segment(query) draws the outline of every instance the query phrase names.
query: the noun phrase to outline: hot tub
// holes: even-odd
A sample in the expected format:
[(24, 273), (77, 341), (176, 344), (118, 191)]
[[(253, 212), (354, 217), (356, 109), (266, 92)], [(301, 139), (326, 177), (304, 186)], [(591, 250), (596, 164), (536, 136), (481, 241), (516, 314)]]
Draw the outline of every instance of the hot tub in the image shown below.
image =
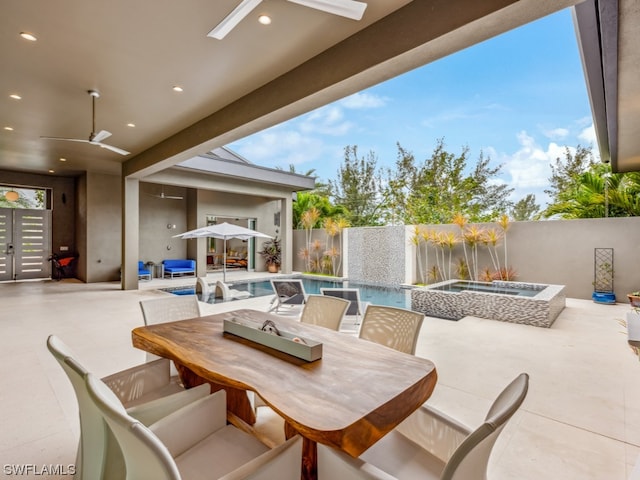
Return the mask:
[(458, 320), (466, 316), (472, 316), (508, 322), (549, 328), (566, 305), (566, 298), (563, 285), (553, 285), (518, 282), (499, 281), (489, 282), (471, 282), (460, 280), (452, 280), (413, 289), (411, 293), (412, 310), (421, 312), (428, 316), (454, 320)]

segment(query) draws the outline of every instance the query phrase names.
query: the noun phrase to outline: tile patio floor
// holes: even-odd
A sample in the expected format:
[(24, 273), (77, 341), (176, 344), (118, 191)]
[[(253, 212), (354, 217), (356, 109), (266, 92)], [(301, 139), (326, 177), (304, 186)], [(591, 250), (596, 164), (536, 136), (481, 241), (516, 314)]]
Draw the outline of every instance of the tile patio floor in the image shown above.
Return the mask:
[[(506, 428), (496, 446), (489, 470), (491, 480), (567, 479), (628, 480), (640, 451), (640, 363), (627, 346), (625, 330), (618, 322), (630, 308), (627, 304), (599, 305), (587, 300), (567, 299), (567, 307), (550, 330), (469, 317), (456, 322), (426, 317), (421, 331), (416, 354), (433, 360), (440, 378), (430, 401), (471, 425), (479, 423), (495, 395), (521, 371), (530, 373), (530, 391), (525, 403)], [(79, 425), (75, 397), (65, 375), (46, 349), (45, 340), (51, 332), (62, 338), (99, 377), (144, 361), (144, 353), (131, 347), (130, 330), (143, 323), (138, 301), (167, 294), (156, 290), (160, 285), (192, 284), (193, 280), (174, 279), (142, 282), (138, 291), (121, 291), (119, 283), (84, 284), (73, 280), (0, 284), (0, 377), (3, 383), (0, 392), (0, 478), (16, 478), (6, 470), (11, 464), (49, 465), (74, 463)], [(269, 296), (217, 305), (204, 305), (205, 314), (241, 307), (267, 309)], [(25, 475), (18, 478), (69, 478), (62, 476)], [(242, 272), (235, 272), (228, 282), (247, 275)], [(209, 274), (210, 281), (215, 281), (221, 274)]]

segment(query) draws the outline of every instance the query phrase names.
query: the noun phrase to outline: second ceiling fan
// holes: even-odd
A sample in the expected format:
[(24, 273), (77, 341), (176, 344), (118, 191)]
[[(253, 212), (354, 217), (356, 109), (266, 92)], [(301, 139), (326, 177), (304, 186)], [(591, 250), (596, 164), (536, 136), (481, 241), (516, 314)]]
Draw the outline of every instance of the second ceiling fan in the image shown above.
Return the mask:
[[(366, 3), (354, 0), (287, 0), (291, 2), (333, 14), (338, 15), (355, 20), (361, 19), (367, 6)], [(221, 40), (243, 19), (260, 4), (263, 0), (242, 0), (240, 4), (215, 27), (206, 35)]]

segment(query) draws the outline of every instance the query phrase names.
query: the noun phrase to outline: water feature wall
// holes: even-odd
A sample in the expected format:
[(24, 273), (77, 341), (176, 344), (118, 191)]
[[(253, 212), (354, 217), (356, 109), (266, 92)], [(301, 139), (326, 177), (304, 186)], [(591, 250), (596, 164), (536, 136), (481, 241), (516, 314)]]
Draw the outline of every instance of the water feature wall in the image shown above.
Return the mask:
[(347, 230), (343, 247), (343, 251), (347, 252), (344, 276), (357, 283), (398, 286), (407, 282), (406, 269), (407, 258), (411, 253), (406, 241), (405, 226), (391, 226), (387, 227), (371, 227), (351, 228)]

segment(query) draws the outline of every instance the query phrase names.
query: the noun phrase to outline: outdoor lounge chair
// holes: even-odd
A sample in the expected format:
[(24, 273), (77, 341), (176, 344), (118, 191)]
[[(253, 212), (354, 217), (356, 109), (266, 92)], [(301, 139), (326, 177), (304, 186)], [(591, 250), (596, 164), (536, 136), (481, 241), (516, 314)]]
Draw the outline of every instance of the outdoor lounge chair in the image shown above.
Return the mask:
[(282, 306), (295, 307), (302, 307), (304, 304), (307, 298), (302, 281), (298, 279), (272, 279), (271, 282), (272, 287), (275, 293), (275, 297), (271, 302), (271, 306), (268, 311), (275, 311), (277, 314)]
[(195, 276), (196, 272), (196, 264), (195, 260), (183, 259), (170, 259), (166, 260), (163, 260), (164, 272), (164, 277), (174, 278), (176, 276), (191, 275)]
[(249, 298), (251, 295), (249, 291), (245, 291), (236, 289), (231, 289), (227, 284), (223, 282), (218, 280), (216, 283), (214, 292), (215, 298), (221, 298), (225, 301), (234, 299), (238, 299)]
[(522, 404), (527, 394), (529, 377), (526, 373), (522, 373), (511, 382), (498, 396), (489, 410), (483, 423), (473, 430), (427, 404), (423, 405), (402, 423), (361, 455), (360, 459), (366, 461), (399, 480), (436, 478), (444, 480), (486, 480), (489, 460), (493, 446), (505, 425)]
[(149, 270), (145, 268), (145, 265), (143, 261), (139, 261), (138, 264), (138, 279), (140, 280), (147, 279), (145, 280), (150, 280), (152, 279), (152, 275), (150, 271)]
[(345, 315), (350, 316), (356, 316), (355, 326), (360, 324), (360, 318), (363, 314), (365, 308), (360, 300), (359, 289), (355, 288), (321, 288), (321, 294), (323, 295), (340, 298), (350, 301), (350, 304)]

